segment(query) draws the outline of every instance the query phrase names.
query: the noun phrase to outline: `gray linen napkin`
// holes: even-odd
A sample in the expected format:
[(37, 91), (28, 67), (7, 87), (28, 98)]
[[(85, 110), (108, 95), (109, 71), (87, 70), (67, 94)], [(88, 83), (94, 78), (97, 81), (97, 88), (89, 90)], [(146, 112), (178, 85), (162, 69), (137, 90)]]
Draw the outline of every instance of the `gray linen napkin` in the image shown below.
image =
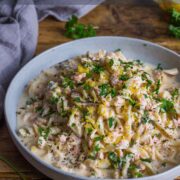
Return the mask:
[(3, 109), (3, 104), (5, 93), (10, 81), (17, 71), (26, 63), (33, 57), (36, 47), (37, 43), (38, 31), (38, 21), (42, 20), (50, 15), (54, 17), (59, 20), (65, 21), (74, 14), (79, 17), (80, 17), (86, 14), (104, 0), (83, 0), (79, 1), (67, 0), (8, 0), (0, 0), (0, 120)]

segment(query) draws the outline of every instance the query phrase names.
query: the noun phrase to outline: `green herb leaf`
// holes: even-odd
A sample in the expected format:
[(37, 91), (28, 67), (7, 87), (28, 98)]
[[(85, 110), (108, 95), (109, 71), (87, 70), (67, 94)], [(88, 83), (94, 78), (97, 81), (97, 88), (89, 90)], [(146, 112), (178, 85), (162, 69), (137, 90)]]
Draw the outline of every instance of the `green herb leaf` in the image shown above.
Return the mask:
[(171, 33), (174, 37), (179, 38), (180, 38), (180, 26), (178, 27), (177, 27), (173, 25), (169, 25), (169, 29), (170, 35)]
[(152, 159), (148, 158), (140, 158), (140, 160), (146, 162), (151, 163), (152, 161)]
[(136, 101), (131, 98), (128, 99), (128, 100), (130, 104), (134, 107), (136, 106)]
[(179, 96), (179, 90), (176, 88), (172, 91), (171, 95), (172, 93), (172, 98), (173, 100), (177, 97)]
[(141, 122), (144, 124), (148, 123), (149, 122), (150, 122), (149, 114), (148, 111), (145, 110), (143, 115), (141, 119)]
[(39, 114), (41, 117), (44, 111), (43, 107), (39, 107), (41, 106), (37, 107), (35, 110), (38, 114), (39, 112)]
[(176, 11), (176, 9), (174, 9), (170, 11), (171, 15), (170, 20), (171, 24), (178, 26), (180, 26), (180, 12)]
[(160, 107), (162, 112), (171, 113), (175, 112), (174, 106), (173, 102), (167, 99), (162, 98), (164, 99), (161, 100), (161, 104)]
[(143, 66), (143, 64), (141, 60), (138, 59), (134, 61), (138, 64), (138, 65)]
[(135, 177), (143, 177), (143, 174), (139, 172), (136, 172), (135, 175)]
[(126, 74), (120, 76), (119, 80), (125, 81), (129, 79), (129, 76)]
[(65, 88), (70, 87), (72, 90), (74, 88), (74, 84), (72, 80), (67, 77), (65, 77), (62, 82), (62, 86)]
[(117, 94), (117, 93), (116, 89), (112, 88), (110, 93), (112, 98), (116, 96)]
[(50, 130), (49, 126), (48, 128), (38, 127), (38, 132), (40, 136), (44, 137), (44, 139), (47, 139), (49, 135), (50, 131)]
[(50, 99), (50, 103), (53, 104), (57, 104), (59, 100), (59, 98), (54, 96), (53, 95)]
[(77, 39), (81, 38), (88, 37), (96, 36), (96, 32), (93, 26), (91, 25), (86, 25), (79, 23), (78, 24), (78, 19), (77, 17), (73, 15), (66, 24), (65, 27), (65, 36), (73, 39)]
[(112, 59), (110, 59), (109, 63), (110, 67), (112, 67), (114, 63), (114, 60)]
[(154, 89), (155, 94), (159, 94), (159, 90), (161, 85), (161, 81), (159, 80), (158, 80), (156, 86), (155, 91)]
[(84, 84), (83, 89), (89, 91), (91, 88), (91, 86), (87, 84)]
[(106, 97), (109, 93), (110, 89), (110, 85), (108, 84), (103, 84), (99, 86), (100, 92), (100, 96), (102, 96)]
[(74, 100), (76, 102), (81, 102), (81, 101), (80, 97), (75, 97)]
[(116, 120), (112, 117), (111, 116), (108, 120), (108, 125), (110, 129), (113, 125), (115, 121)]
[(99, 141), (103, 140), (104, 136), (98, 136), (94, 138), (94, 141)]
[(92, 70), (94, 72), (98, 74), (100, 74), (103, 70), (104, 72), (104, 68), (102, 66), (98, 65), (94, 65), (94, 66)]
[(160, 63), (159, 62), (156, 68), (158, 70), (163, 70), (163, 69)]

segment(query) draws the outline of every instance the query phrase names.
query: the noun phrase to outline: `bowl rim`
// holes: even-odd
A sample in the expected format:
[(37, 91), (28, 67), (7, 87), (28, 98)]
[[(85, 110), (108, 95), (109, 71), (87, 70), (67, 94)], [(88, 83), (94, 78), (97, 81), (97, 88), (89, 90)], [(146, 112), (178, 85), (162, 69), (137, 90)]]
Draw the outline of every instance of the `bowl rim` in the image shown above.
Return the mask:
[[(98, 37), (93, 37), (80, 39), (60, 44), (44, 51), (34, 57), (19, 70), (16, 74), (11, 81), (6, 93), (4, 104), (4, 108), (5, 120), (11, 137), (16, 146), (23, 156), (28, 162), (34, 166), (34, 164), (25, 157), (20, 150), (20, 149), (26, 153), (30, 156), (38, 163), (42, 166), (49, 169), (54, 172), (67, 176), (84, 180), (92, 180), (97, 179), (99, 178), (88, 177), (80, 175), (70, 173), (63, 170), (57, 168), (45, 162), (35, 155), (25, 146), (21, 142), (17, 134), (16, 130), (13, 130), (10, 125), (10, 118), (8, 112), (8, 107), (10, 103), (9, 101), (11, 98), (9, 97), (12, 86), (12, 85), (18, 78), (24, 70), (25, 69), (30, 66), (37, 63), (37, 64), (41, 62), (42, 61), (36, 61), (36, 60), (49, 53), (59, 48), (60, 47), (67, 46), (71, 44), (75, 44), (75, 46), (77, 42), (83, 41), (85, 42), (92, 39), (92, 40), (105, 39), (117, 39), (127, 40), (132, 42), (136, 42), (156, 47), (168, 52), (180, 58), (180, 54), (179, 54), (174, 51), (155, 43), (148, 41), (136, 38), (127, 37), (121, 36), (96, 36)], [(180, 165), (178, 165), (168, 170), (158, 174), (150, 176), (139, 178), (138, 179), (150, 180), (153, 178), (160, 178), (163, 174), (164, 176), (173, 171), (179, 169), (180, 172)], [(114, 179), (104, 178), (106, 180), (112, 180)], [(131, 179), (132, 180), (135, 178), (128, 178), (127, 180)]]

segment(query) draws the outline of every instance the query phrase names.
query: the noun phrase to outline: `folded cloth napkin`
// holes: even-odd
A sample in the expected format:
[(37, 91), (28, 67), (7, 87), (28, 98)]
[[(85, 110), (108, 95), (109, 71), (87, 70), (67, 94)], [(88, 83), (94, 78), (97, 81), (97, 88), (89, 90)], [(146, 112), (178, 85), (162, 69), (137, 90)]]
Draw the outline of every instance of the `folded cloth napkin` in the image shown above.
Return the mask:
[(0, 3), (0, 120), (3, 110), (3, 104), (5, 93), (10, 81), (17, 71), (26, 63), (33, 57), (36, 48), (38, 35), (38, 21), (42, 20), (50, 15), (54, 17), (59, 20), (65, 21), (73, 15), (80, 17), (86, 14), (100, 3), (104, 0), (101, 0), (47, 0), (1, 0)]

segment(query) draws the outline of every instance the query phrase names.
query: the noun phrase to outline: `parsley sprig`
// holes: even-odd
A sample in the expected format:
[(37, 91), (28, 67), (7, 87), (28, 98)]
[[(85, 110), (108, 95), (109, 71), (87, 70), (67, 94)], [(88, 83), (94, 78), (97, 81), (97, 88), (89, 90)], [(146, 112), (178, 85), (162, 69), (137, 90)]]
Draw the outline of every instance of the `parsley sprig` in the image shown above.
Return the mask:
[(174, 9), (170, 11), (170, 20), (169, 31), (171, 35), (177, 38), (180, 38), (180, 12), (179, 12)]
[(74, 14), (65, 25), (65, 36), (69, 38), (76, 39), (88, 37), (91, 37), (96, 36), (96, 32), (95, 28), (91, 25), (87, 24), (89, 25), (85, 25), (83, 24), (78, 22), (78, 19)]

